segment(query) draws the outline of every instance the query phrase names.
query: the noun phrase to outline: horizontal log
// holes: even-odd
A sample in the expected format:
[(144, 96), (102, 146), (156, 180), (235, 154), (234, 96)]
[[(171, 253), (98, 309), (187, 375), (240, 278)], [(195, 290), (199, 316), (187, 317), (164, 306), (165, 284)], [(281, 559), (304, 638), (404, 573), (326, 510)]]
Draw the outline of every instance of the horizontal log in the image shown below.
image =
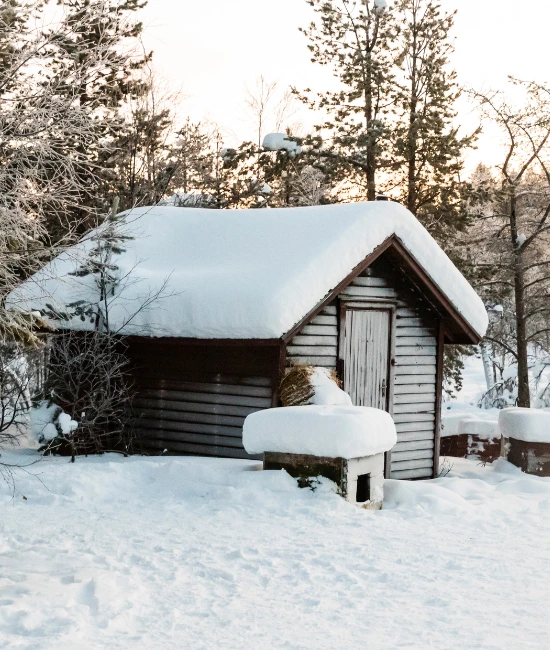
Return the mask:
[(397, 302), (396, 314), (397, 318), (414, 318), (419, 317), (419, 310), (415, 307), (410, 305), (410, 301), (403, 300), (402, 298), (399, 298)]
[(434, 436), (435, 424), (435, 419), (431, 421), (403, 422), (396, 423), (396, 427), (398, 436), (398, 439), (402, 439), (403, 436), (406, 436), (410, 433), (414, 433), (414, 434), (426, 432), (430, 433), (431, 436)]
[(345, 297), (348, 296), (354, 298), (383, 299), (394, 299), (398, 296), (396, 292), (393, 288), (387, 287), (369, 287), (348, 285), (342, 292), (341, 296)]
[(396, 361), (395, 368), (395, 373), (396, 377), (399, 375), (435, 375), (435, 371), (436, 367), (435, 364), (416, 365), (412, 364), (398, 364)]
[(302, 345), (309, 346), (319, 346), (323, 347), (332, 346), (336, 349), (338, 342), (338, 338), (336, 335), (332, 336), (306, 335), (295, 335), (289, 344), (292, 346), (298, 346)]
[(300, 334), (305, 335), (328, 335), (337, 337), (338, 333), (337, 325), (318, 325), (308, 324), (301, 330)]
[(187, 432), (201, 433), (216, 436), (232, 437), (241, 440), (242, 438), (242, 426), (234, 426), (214, 424), (204, 424), (197, 422), (186, 422), (162, 419), (151, 416), (152, 417), (144, 417), (140, 418), (135, 421), (135, 427), (152, 430), (167, 430), (175, 432), (179, 432), (183, 435)]
[(392, 464), (402, 462), (400, 461), (418, 460), (433, 459), (434, 455), (433, 447), (429, 449), (416, 449), (400, 451), (392, 450), (391, 456), (392, 460)]
[(397, 365), (436, 365), (436, 355), (412, 355), (400, 354), (401, 347), (396, 349), (395, 357)]
[(398, 440), (397, 444), (393, 447), (392, 452), (392, 456), (395, 451), (405, 451), (417, 449), (429, 449), (433, 450), (434, 446), (434, 440), (432, 435), (432, 438), (426, 438), (423, 440)]
[(287, 345), (287, 354), (291, 356), (331, 356), (336, 357), (337, 351), (337, 346), (326, 346), (306, 345), (302, 346), (296, 345)]
[(433, 458), (431, 459), (420, 459), (397, 461), (394, 462), (392, 458), (391, 468), (392, 476), (393, 476), (394, 471), (401, 471), (409, 469), (433, 469)]
[(416, 326), (399, 326), (399, 322), (396, 329), (396, 341), (401, 337), (428, 337), (432, 338), (435, 336), (433, 329)]
[(331, 305), (324, 307), (322, 311), (319, 313), (322, 315), (331, 315), (336, 316), (337, 314), (337, 307), (334, 305)]
[(391, 285), (389, 279), (381, 277), (369, 276), (359, 276), (353, 280), (352, 284), (357, 286), (368, 287), (390, 287)]
[(169, 411), (156, 408), (150, 408), (142, 407), (136, 410), (136, 414), (138, 418), (143, 416), (149, 419), (156, 418), (160, 420), (167, 420), (179, 422), (195, 422), (203, 424), (225, 425), (236, 427), (242, 427), (245, 417), (220, 414), (199, 413), (195, 412)]
[(436, 346), (436, 337), (408, 336), (396, 336), (396, 347), (415, 346)]
[[(412, 427), (416, 426), (418, 430), (412, 430), (402, 431), (398, 430), (397, 434), (398, 442), (406, 442), (426, 440), (434, 440), (434, 426), (429, 423), (412, 423)], [(395, 429), (398, 429), (397, 424)]]
[(148, 399), (163, 402), (170, 401), (193, 402), (226, 405), (231, 405), (263, 409), (272, 407), (272, 398), (271, 394), (267, 397), (257, 397), (238, 395), (226, 395), (222, 393), (193, 392), (187, 391), (173, 391), (149, 389), (138, 392), (137, 400)]
[(206, 445), (166, 440), (148, 440), (143, 442), (145, 448), (161, 452), (165, 449), (168, 450), (165, 455), (177, 454), (203, 456), (211, 456), (247, 459), (253, 458), (243, 449), (238, 449), (216, 445)]
[(311, 320), (310, 324), (319, 325), (337, 325), (337, 318), (336, 314), (334, 315), (318, 315)]
[(434, 409), (435, 399), (435, 390), (432, 394), (426, 393), (415, 393), (394, 395), (394, 404), (401, 406), (409, 406), (411, 411), (415, 411), (420, 405), (430, 403)]
[(429, 384), (435, 386), (436, 380), (436, 376), (435, 369), (430, 368), (430, 373), (422, 374), (416, 374), (411, 375), (403, 373), (396, 373), (394, 382), (396, 387), (399, 386), (404, 386), (414, 384), (420, 384), (424, 385)]
[(336, 368), (336, 357), (306, 356), (289, 356), (287, 359), (287, 365), (297, 365), (299, 364), (308, 365), (331, 368)]
[(179, 401), (173, 400), (160, 400), (143, 398), (139, 396), (133, 401), (137, 409), (144, 408), (155, 409), (159, 411), (188, 412), (192, 412), (241, 416), (245, 417), (251, 413), (261, 410), (257, 407), (236, 406), (223, 404), (202, 403), (183, 400)]
[(435, 412), (435, 399), (427, 402), (421, 402), (413, 404), (409, 403), (401, 404), (394, 404), (393, 411), (393, 415), (399, 415), (407, 413), (415, 414), (426, 413), (431, 413)]
[(430, 329), (422, 318), (417, 315), (411, 316), (408, 315), (404, 316), (401, 310), (397, 310), (396, 317), (396, 326), (399, 328), (407, 327), (422, 328)]
[(393, 419), (396, 424), (408, 424), (422, 422), (427, 422), (434, 423), (435, 419), (434, 413), (395, 413), (394, 409)]
[(431, 395), (435, 395), (436, 391), (435, 387), (435, 383), (433, 380), (431, 383), (427, 383), (423, 384), (419, 383), (401, 385), (394, 385), (394, 395), (396, 398), (402, 396), (417, 394)]
[(404, 346), (398, 345), (396, 348), (396, 355), (399, 356), (430, 356), (435, 358), (437, 353), (436, 346), (424, 345), (426, 346), (418, 345), (408, 346)]
[(186, 442), (198, 444), (217, 445), (226, 447), (243, 448), (242, 441), (242, 436), (238, 437), (220, 436), (211, 434), (207, 434), (188, 432), (172, 431), (168, 429), (151, 429), (144, 427), (136, 428), (136, 433), (140, 440), (160, 440), (180, 442)]
[(177, 380), (168, 380), (161, 377), (151, 377), (144, 374), (137, 373), (140, 387), (147, 388), (161, 388), (177, 390), (188, 390), (214, 392), (218, 390), (225, 391), (232, 394), (247, 394), (259, 396), (271, 394), (271, 379), (267, 377), (239, 377), (220, 375), (215, 375), (209, 382)]
[(391, 470), (391, 478), (397, 480), (417, 479), (426, 478), (431, 478), (433, 473), (433, 467), (431, 464), (428, 468), (405, 470)]

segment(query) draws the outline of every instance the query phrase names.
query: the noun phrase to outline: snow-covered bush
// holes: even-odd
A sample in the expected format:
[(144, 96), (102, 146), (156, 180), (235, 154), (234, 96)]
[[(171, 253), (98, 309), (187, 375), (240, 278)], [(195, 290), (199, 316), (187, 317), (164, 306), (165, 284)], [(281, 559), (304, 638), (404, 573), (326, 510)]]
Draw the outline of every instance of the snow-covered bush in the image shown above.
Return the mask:
[(60, 438), (59, 445), (62, 439), (73, 434), (79, 424), (74, 420), (56, 404), (47, 400), (43, 400), (30, 409), (30, 424), (31, 432), (36, 442), (45, 447), (56, 438)]
[[(131, 425), (130, 405), (132, 393), (125, 372), (128, 363), (122, 342), (110, 334), (99, 332), (65, 332), (52, 337), (48, 374), (45, 384), (44, 397), (50, 410), (46, 411), (42, 402), (43, 416), (35, 412), (35, 418), (52, 418), (42, 426), (46, 452), (75, 457), (80, 454), (101, 453), (110, 450), (130, 451), (133, 437)], [(57, 435), (50, 439), (54, 429), (46, 424), (55, 425)]]

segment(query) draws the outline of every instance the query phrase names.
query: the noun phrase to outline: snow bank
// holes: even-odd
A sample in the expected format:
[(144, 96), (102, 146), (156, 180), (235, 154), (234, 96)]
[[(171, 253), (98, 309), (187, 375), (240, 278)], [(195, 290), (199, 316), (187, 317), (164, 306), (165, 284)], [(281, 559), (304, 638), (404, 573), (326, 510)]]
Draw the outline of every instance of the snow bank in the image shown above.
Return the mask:
[(315, 391), (313, 397), (309, 399), (309, 404), (316, 405), (352, 406), (352, 402), (350, 396), (338, 386), (331, 376), (330, 371), (326, 368), (316, 367), (310, 377), (310, 382)]
[[(370, 253), (390, 236), (395, 235), (481, 337), (487, 327), (487, 314), (482, 302), (466, 280), (415, 217), (400, 204), (385, 202), (376, 202), (264, 210), (216, 210), (169, 207), (142, 207), (125, 213), (125, 234), (134, 238), (124, 242), (125, 251), (111, 259), (121, 278), (131, 272), (130, 286), (116, 288), (110, 311), (110, 323), (117, 330), (148, 296), (158, 291), (168, 279), (168, 290), (172, 295), (139, 312), (121, 333), (161, 336), (212, 338), (278, 338), (291, 329)], [(78, 277), (71, 275), (95, 244), (88, 236), (79, 244), (64, 252), (9, 295), (8, 306), (45, 312), (48, 302), (61, 311), (67, 304), (80, 300), (98, 300), (92, 276)], [(76, 329), (91, 328), (92, 323), (75, 318), (64, 326)]]
[[(113, 453), (70, 461), (50, 456), (16, 474), (16, 488), (0, 480), (1, 533), (0, 538), (0, 648), (36, 650), (128, 650), (261, 648), (294, 650), (339, 648), (531, 649), (547, 648), (550, 631), (548, 608), (550, 514), (550, 479), (526, 475), (503, 460), (483, 467), (476, 462), (453, 458), (449, 476), (427, 481), (385, 481), (384, 510), (366, 511), (349, 504), (322, 483), (315, 491), (298, 489), (296, 481), (283, 471), (259, 471), (261, 463), (246, 460), (184, 457), (123, 457)], [(40, 458), (34, 451), (3, 451), (2, 461), (23, 466)]]
[(387, 412), (369, 407), (341, 406), (297, 406), (263, 410), (249, 415), (244, 422), (243, 435), (243, 443), (247, 453), (256, 454), (267, 452), (279, 452), (331, 457), (352, 458), (374, 455), (391, 449), (397, 441), (396, 430), (392, 418)]
[(524, 408), (520, 407), (514, 407), (501, 410), (499, 417), (499, 424), (503, 436), (507, 438), (512, 438), (527, 442), (533, 442), (550, 443), (550, 412), (537, 409)]

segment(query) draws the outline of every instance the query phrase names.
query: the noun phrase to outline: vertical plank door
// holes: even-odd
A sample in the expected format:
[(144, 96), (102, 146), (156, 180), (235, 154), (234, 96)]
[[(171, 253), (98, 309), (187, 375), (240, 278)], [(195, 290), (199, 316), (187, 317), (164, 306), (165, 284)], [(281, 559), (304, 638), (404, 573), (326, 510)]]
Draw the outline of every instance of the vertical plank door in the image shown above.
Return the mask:
[(344, 389), (350, 396), (354, 405), (372, 407), (387, 410), (388, 392), (390, 345), (391, 311), (386, 310), (346, 309), (344, 325), (343, 356), (344, 367), (343, 371)]

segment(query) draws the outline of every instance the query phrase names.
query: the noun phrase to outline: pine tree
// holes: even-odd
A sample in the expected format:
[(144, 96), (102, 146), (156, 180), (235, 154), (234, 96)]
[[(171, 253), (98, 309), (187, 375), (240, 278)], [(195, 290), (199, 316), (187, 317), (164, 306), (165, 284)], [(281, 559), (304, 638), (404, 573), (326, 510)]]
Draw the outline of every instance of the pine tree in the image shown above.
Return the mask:
[(441, 240), (445, 240), (454, 229), (464, 229), (466, 221), (462, 208), (460, 175), (463, 165), (463, 153), (476, 135), (460, 138), (453, 122), (456, 115), (455, 102), (459, 95), (455, 72), (450, 66), (449, 58), (453, 51), (451, 32), (456, 12), (443, 13), (440, 0), (400, 0), (395, 7), (399, 28), (399, 54), (396, 60), (397, 71), (394, 81), (394, 105), (395, 119), (393, 130), (392, 159), (392, 176), (389, 184), (394, 186), (400, 200)]
[[(392, 45), (395, 35), (393, 12), (389, 11), (384, 0), (361, 0), (352, 3), (347, 0), (307, 0), (319, 17), (319, 22), (312, 22), (308, 28), (300, 30), (308, 37), (312, 61), (332, 68), (342, 90), (320, 92), (312, 97), (309, 89), (298, 95), (311, 108), (328, 113), (328, 120), (318, 127), (318, 137), (310, 143), (318, 146), (316, 156), (323, 161), (319, 166), (336, 181), (354, 176), (359, 186), (363, 186), (368, 200), (376, 200), (378, 172), (385, 169), (390, 132), (389, 111), (391, 105), (392, 71)], [(324, 137), (323, 148), (320, 137)]]

